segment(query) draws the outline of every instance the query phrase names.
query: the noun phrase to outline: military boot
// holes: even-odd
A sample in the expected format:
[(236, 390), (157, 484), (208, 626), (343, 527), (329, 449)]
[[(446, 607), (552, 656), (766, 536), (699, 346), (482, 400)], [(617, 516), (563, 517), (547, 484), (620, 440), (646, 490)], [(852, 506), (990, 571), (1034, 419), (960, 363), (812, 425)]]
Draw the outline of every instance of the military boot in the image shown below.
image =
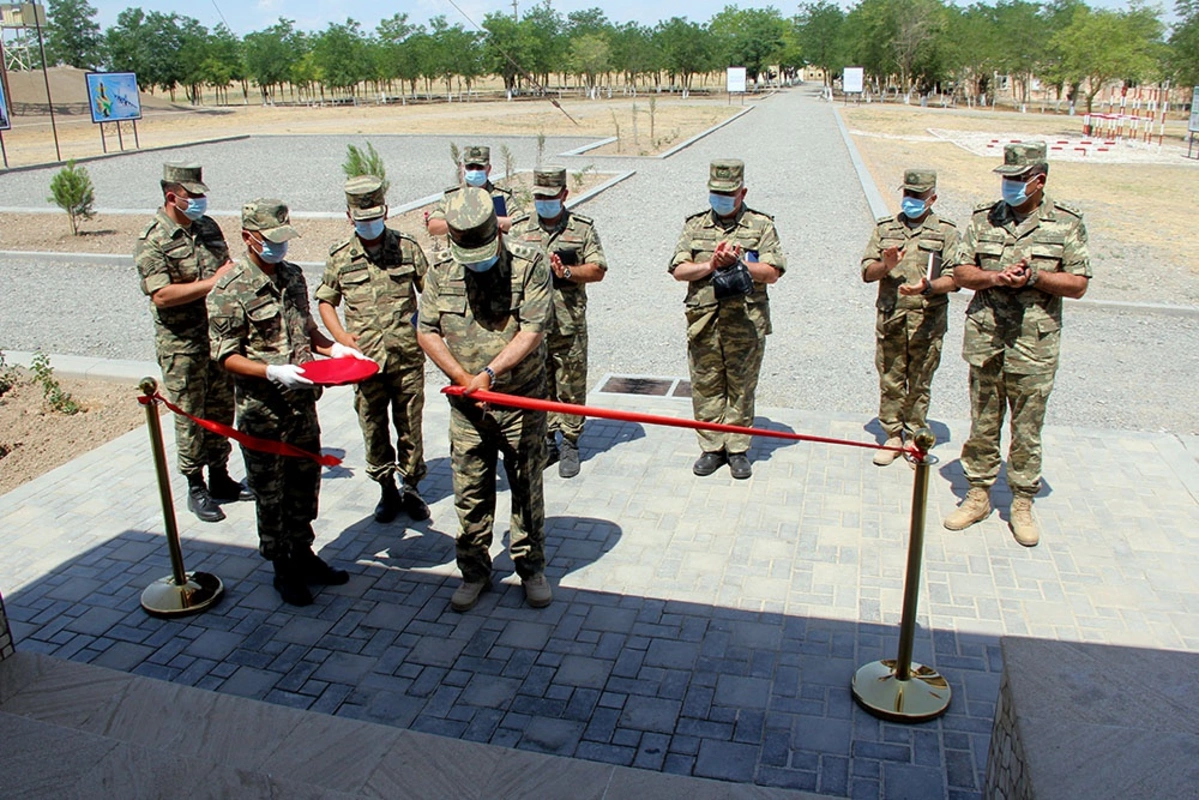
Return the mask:
[(1010, 524), (1015, 540), (1020, 544), (1026, 547), (1033, 547), (1039, 543), (1040, 533), (1038, 525), (1032, 511), (1032, 498), (1026, 495), (1015, 495), (1010, 508)]
[(527, 579), (521, 579), (526, 599), (529, 605), (534, 608), (544, 608), (552, 603), (552, 591), (548, 580), (542, 572)]
[(305, 583), (323, 585), (343, 585), (348, 582), (349, 578), (347, 571), (333, 568), (308, 547), (296, 552), (293, 558), (298, 573)]
[(974, 524), (987, 518), (991, 512), (988, 489), (981, 487), (971, 487), (968, 491), (966, 498), (957, 509), (944, 519), (943, 524), (946, 529), (955, 531), (962, 530)]
[(566, 479), (573, 478), (579, 474), (580, 470), (580, 457), (577, 443), (568, 440), (564, 440), (561, 446), (559, 466), (559, 477)]
[(210, 494), (215, 500), (228, 502), (239, 501), (247, 502), (255, 500), (255, 496), (245, 483), (234, 481), (229, 475), (225, 466), (210, 466), (208, 483)]
[(429, 507), (420, 495), (416, 487), (405, 484), (402, 491), (402, 502), (403, 508), (408, 517), (414, 521), (421, 521), (429, 519), (430, 515)]
[(451, 598), (451, 608), (456, 612), (462, 613), (471, 609), (476, 605), (482, 593), (491, 589), (491, 582), (489, 578), (476, 581), (463, 581), (453, 594)]
[(374, 521), (385, 524), (393, 521), (403, 506), (403, 500), (392, 476), (388, 475), (380, 481), (381, 487), (381, 498), (374, 511)]
[[(900, 454), (897, 450), (877, 450), (873, 458), (873, 464), (882, 467), (888, 466), (893, 463)], [(897, 448), (902, 446), (902, 440), (897, 436), (889, 436), (884, 445), (886, 447), (892, 447)]]
[(546, 468), (558, 462), (560, 458), (560, 453), (556, 438), (556, 434), (550, 434), (547, 438), (545, 443), (546, 459), (545, 464)]
[(209, 493), (201, 472), (195, 472), (185, 476), (189, 483), (188, 491), (187, 508), (196, 515), (199, 520), (206, 522), (218, 522), (223, 520), (227, 517)]
[(301, 573), (297, 563), (289, 554), (272, 559), (275, 573), (273, 584), (286, 604), (298, 606), (312, 605), (313, 597)]

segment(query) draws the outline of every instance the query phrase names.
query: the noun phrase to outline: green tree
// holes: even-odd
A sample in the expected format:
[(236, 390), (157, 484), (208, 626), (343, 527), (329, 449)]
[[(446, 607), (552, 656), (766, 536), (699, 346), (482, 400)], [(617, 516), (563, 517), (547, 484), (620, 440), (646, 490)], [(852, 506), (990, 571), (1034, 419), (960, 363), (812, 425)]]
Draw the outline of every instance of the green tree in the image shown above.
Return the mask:
[(179, 22), (180, 46), (178, 52), (178, 59), (180, 70), (180, 81), (184, 86), (189, 102), (194, 105), (200, 104), (202, 100), (202, 86), (206, 82), (204, 64), (209, 58), (211, 39), (208, 30), (196, 20), (184, 17)]
[(179, 55), (189, 31), (194, 31), (200, 23), (190, 18), (182, 18), (175, 14), (164, 14), (156, 11), (144, 12), (140, 7), (124, 9), (118, 16), (116, 24), (106, 30), (105, 37), (109, 63), (115, 70), (136, 72), (140, 90), (153, 92), (155, 88), (167, 91), (173, 101), (176, 87), (187, 78), (180, 62)]
[(744, 66), (748, 79), (756, 82), (760, 74), (776, 63), (783, 47), (788, 25), (775, 8), (759, 9), (740, 9), (735, 6), (727, 6), (710, 20), (707, 28), (717, 40), (718, 56), (721, 62), (712, 66)]
[(45, 45), (48, 61), (52, 64), (63, 64), (82, 69), (95, 69), (103, 62), (103, 38), (99, 24), (94, 20), (98, 11), (85, 0), (48, 0), (48, 18), (45, 30)]
[(1199, 84), (1199, 0), (1177, 0), (1175, 7), (1176, 13), (1181, 20), (1174, 26), (1169, 42), (1169, 50), (1166, 57), (1169, 70), (1179, 85), (1190, 86)]
[(692, 79), (695, 74), (712, 68), (713, 52), (706, 28), (681, 17), (676, 17), (660, 23), (655, 30), (655, 39), (662, 53), (664, 68), (673, 76), (677, 76), (684, 96), (688, 95)]
[(845, 14), (838, 4), (832, 3), (827, 0), (819, 0), (819, 2), (800, 5), (799, 24), (799, 44), (804, 58), (808, 63), (821, 69), (824, 74), (825, 86), (831, 85), (832, 77), (839, 73), (845, 65), (845, 60), (841, 35), (845, 20)]
[(567, 56), (569, 46), (564, 34), (564, 21), (561, 15), (551, 7), (550, 0), (545, 0), (527, 11), (520, 23), (530, 36), (534, 44), (531, 55), (533, 59), (532, 65), (527, 67), (543, 87), (548, 86), (550, 74), (565, 72)]
[(586, 88), (593, 99), (596, 95), (599, 75), (607, 71), (610, 66), (611, 49), (606, 38), (602, 34), (588, 33), (571, 40), (569, 62), (573, 71), (582, 76)]
[(235, 81), (242, 86), (243, 100), (248, 100), (248, 82), (249, 74), (245, 64), (242, 42), (223, 22), (213, 30), (209, 37), (205, 57), (199, 68), (200, 76), (203, 81), (214, 88), (219, 103), (228, 103), (228, 86)]
[(324, 86), (356, 96), (358, 84), (371, 76), (368, 72), (370, 65), (369, 46), (363, 35), (360, 24), (352, 19), (347, 19), (345, 24), (330, 23), (324, 31), (312, 38), (312, 61)]
[(1064, 73), (1085, 84), (1086, 112), (1091, 113), (1094, 97), (1113, 80), (1137, 82), (1155, 75), (1159, 69), (1161, 52), (1160, 47), (1163, 28), (1157, 9), (1135, 6), (1126, 11), (1082, 8), (1075, 13), (1069, 26), (1055, 36), (1054, 44), (1061, 54)]
[(244, 58), (248, 75), (259, 87), (264, 103), (274, 101), (276, 93), (289, 78), (292, 66), (303, 57), (304, 49), (302, 35), (294, 28), (294, 21), (280, 17), (276, 24), (264, 30), (246, 34), (244, 41)]
[(956, 93), (962, 95), (972, 106), (977, 97), (986, 94), (991, 87), (991, 77), (997, 67), (1004, 40), (996, 31), (996, 21), (993, 7), (977, 3), (964, 10), (951, 5), (947, 9), (945, 44), (943, 49), (945, 67), (954, 80)]
[(79, 235), (79, 220), (90, 219), (94, 216), (94, 188), (87, 170), (81, 166), (77, 167), (74, 160), (71, 160), (53, 176), (50, 184), (51, 194), (47, 199), (61, 208), (68, 214), (72, 235)]
[(641, 76), (659, 73), (662, 67), (661, 55), (653, 42), (653, 31), (647, 27), (634, 22), (629, 22), (614, 29), (612, 40), (612, 60), (613, 68), (623, 73), (626, 82), (635, 94), (637, 81)]
[(536, 65), (535, 52), (536, 42), (529, 26), (520, 24), (508, 14), (493, 12), (485, 16), (482, 26), (487, 33), (482, 51), (483, 67), (487, 72), (500, 76), (503, 80), (506, 91), (516, 93), (524, 76)]

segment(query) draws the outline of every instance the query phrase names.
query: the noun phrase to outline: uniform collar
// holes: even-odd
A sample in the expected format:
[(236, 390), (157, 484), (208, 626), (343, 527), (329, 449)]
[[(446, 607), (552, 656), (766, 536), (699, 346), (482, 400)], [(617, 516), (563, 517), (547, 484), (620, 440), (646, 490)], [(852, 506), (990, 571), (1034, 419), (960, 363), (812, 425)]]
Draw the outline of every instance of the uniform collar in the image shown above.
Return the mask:
[(179, 232), (187, 233), (194, 228), (194, 221), (191, 227), (186, 228), (175, 221), (167, 214), (163, 207), (160, 206), (156, 215), (160, 225), (163, 226), (168, 235), (173, 238)]
[[(729, 224), (722, 218), (716, 216), (715, 211), (710, 209), (707, 215), (706, 223), (709, 227), (722, 228)], [(738, 227), (742, 225), (747, 208), (743, 201), (733, 218), (731, 227)]]

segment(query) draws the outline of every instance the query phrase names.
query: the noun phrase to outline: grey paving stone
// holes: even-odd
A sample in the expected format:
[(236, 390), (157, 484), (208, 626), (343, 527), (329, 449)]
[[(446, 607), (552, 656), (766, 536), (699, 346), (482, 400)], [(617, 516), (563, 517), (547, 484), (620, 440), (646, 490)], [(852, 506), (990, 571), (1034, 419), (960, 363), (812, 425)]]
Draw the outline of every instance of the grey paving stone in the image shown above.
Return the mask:
[(681, 708), (680, 702), (657, 698), (645, 697), (626, 704), (621, 714), (619, 723), (621, 727), (633, 728), (642, 731), (651, 731), (667, 734), (674, 732)]
[(696, 759), (694, 773), (698, 776), (740, 782), (747, 782), (753, 780), (757, 749), (751, 745), (717, 741), (706, 740), (701, 742), (699, 753)]
[(527, 749), (559, 755), (572, 755), (577, 747), (585, 727), (584, 723), (565, 720), (536, 717), (525, 727), (519, 746), (523, 749)]
[(884, 767), (884, 797), (888, 800), (918, 800), (940, 794), (943, 790), (944, 776), (938, 769), (904, 764), (886, 763)]

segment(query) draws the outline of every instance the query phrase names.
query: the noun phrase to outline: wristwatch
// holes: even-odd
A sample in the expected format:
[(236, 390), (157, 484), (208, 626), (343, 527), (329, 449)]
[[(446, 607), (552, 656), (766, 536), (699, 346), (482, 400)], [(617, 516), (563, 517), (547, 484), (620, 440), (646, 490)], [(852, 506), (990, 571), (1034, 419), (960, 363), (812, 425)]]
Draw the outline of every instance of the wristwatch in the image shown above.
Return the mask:
[(489, 366), (485, 366), (482, 371), (488, 375), (489, 379), (489, 385), (494, 386), (496, 378), (496, 375), (493, 369)]
[(920, 294), (923, 296), (928, 296), (932, 294), (932, 289), (933, 289), (931, 280), (926, 279), (925, 277), (924, 281), (925, 285)]
[(568, 280), (572, 278), (572, 274), (571, 270), (569, 266), (563, 266), (563, 278), (568, 279)]

